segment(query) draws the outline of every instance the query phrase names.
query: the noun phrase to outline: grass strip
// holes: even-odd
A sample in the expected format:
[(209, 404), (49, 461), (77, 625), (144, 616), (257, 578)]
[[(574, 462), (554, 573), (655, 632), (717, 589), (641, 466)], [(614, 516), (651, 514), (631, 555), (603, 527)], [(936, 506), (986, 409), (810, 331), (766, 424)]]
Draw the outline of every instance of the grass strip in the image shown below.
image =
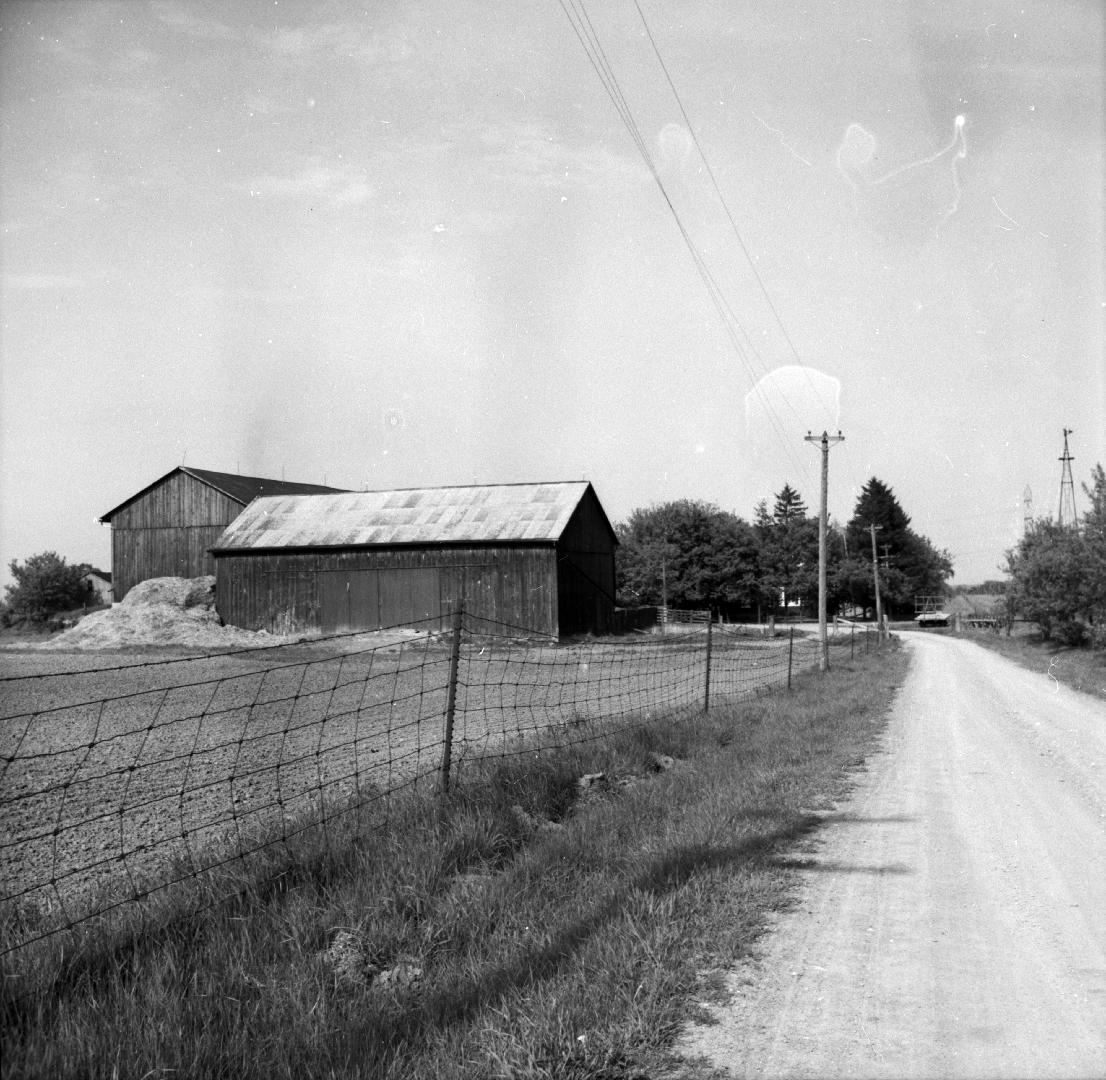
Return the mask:
[(344, 820), (343, 830), (302, 837), (293, 869), (267, 884), (248, 887), (242, 898), (122, 940), (87, 935), (79, 952), (43, 951), (48, 983), (28, 995), (3, 991), (6, 1077), (424, 1077), (643, 1078), (665, 1070), (665, 1052), (699, 1000), (719, 993), (722, 972), (748, 951), (771, 914), (788, 906), (795, 880), (781, 856), (816, 827), (816, 811), (831, 807), (880, 736), (906, 657), (893, 646), (798, 679), (793, 691), (648, 724), (563, 750), (521, 754), (466, 769), (448, 799), (410, 797), (394, 801), (383, 821)]
[(1091, 695), (1101, 700), (1106, 696), (1106, 651), (1092, 649), (1086, 646), (1067, 646), (1055, 641), (1045, 641), (1040, 631), (1031, 630), (1015, 633), (1009, 637), (1002, 633), (962, 633), (957, 636), (995, 652), (1020, 665), (1060, 684)]

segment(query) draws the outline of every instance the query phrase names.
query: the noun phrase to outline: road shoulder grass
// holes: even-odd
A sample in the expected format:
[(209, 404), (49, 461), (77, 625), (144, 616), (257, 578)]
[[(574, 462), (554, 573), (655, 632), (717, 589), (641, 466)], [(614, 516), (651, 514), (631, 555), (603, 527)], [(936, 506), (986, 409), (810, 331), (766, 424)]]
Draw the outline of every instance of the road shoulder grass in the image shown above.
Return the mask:
[(673, 1039), (705, 1000), (720, 1000), (724, 972), (747, 954), (773, 913), (790, 905), (796, 881), (783, 856), (817, 827), (818, 814), (839, 800), (879, 740), (907, 663), (906, 652), (892, 646), (801, 678), (792, 692), (713, 707), (710, 713), (657, 721), (559, 751), (524, 753), (466, 770), (448, 799), (404, 798), (369, 830), (348, 815), (345, 835), (306, 837), (292, 870), (228, 903), (97, 951), (44, 958), (49, 984), (31, 993), (4, 993), (5, 1075), (66, 1077), (233, 1076), (237, 1077), (642, 1078), (670, 1073)]
[(1008, 637), (1000, 633), (963, 633), (958, 636), (1004, 656), (1025, 668), (1072, 689), (1089, 694), (1101, 701), (1106, 699), (1106, 651), (1080, 647), (1066, 646), (1054, 641), (1045, 641), (1038, 631), (1024, 630)]

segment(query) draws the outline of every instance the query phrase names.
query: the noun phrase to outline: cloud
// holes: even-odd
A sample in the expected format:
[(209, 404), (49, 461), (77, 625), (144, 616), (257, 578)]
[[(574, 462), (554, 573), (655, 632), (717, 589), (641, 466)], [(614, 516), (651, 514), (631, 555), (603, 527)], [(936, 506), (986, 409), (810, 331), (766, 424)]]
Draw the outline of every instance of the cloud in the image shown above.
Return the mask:
[(4, 287), (13, 290), (64, 290), (84, 288), (87, 283), (84, 279), (76, 276), (44, 273), (26, 273), (22, 274), (4, 273), (3, 278)]
[(306, 163), (293, 173), (260, 175), (251, 179), (245, 187), (251, 196), (293, 200), (304, 199), (323, 203), (337, 209), (363, 204), (373, 199), (374, 191), (364, 180), (359, 170), (343, 165), (335, 166), (314, 160)]
[(369, 65), (406, 60), (414, 52), (405, 33), (399, 30), (384, 34), (366, 29), (355, 23), (323, 23), (321, 24), (279, 28), (269, 31), (251, 33), (251, 38), (256, 48), (276, 62), (302, 65), (319, 62), (328, 62), (338, 58), (350, 59)]
[(129, 46), (121, 50), (114, 63), (117, 70), (124, 73), (143, 72), (163, 62), (164, 58), (157, 52), (138, 46)]
[(45, 32), (35, 34), (34, 48), (62, 64), (81, 69), (82, 79), (101, 70), (124, 76), (147, 71), (164, 59), (159, 54), (144, 46), (127, 40), (125, 32), (120, 34), (120, 11), (118, 6), (107, 3), (75, 5), (69, 14), (56, 19), (44, 18), (39, 29)]
[(358, 205), (370, 201), (373, 195), (373, 190), (368, 184), (361, 181), (351, 181), (343, 184), (331, 197), (331, 201), (334, 206), (339, 208), (347, 206)]
[(544, 188), (552, 188), (568, 184), (592, 187), (638, 183), (648, 180), (649, 174), (644, 165), (629, 157), (613, 153), (601, 145), (572, 145), (543, 125), (524, 122), (510, 125), (468, 126), (467, 135), (482, 147), (481, 164), (496, 177)]
[(149, 7), (156, 18), (166, 26), (195, 38), (207, 40), (238, 41), (244, 36), (236, 29), (216, 19), (200, 15), (173, 0), (153, 0)]
[[(245, 25), (239, 28), (205, 14), (200, 14), (192, 7), (174, 0), (154, 0), (149, 9), (163, 25), (192, 38), (211, 41), (246, 42), (265, 58), (275, 63), (300, 66), (329, 63), (340, 57), (372, 65), (405, 60), (415, 53), (406, 33), (401, 27), (384, 34), (355, 21), (315, 23), (308, 22), (302, 25), (287, 24), (268, 29)], [(228, 10), (235, 10), (234, 5), (227, 5)]]
[(221, 303), (228, 301), (239, 303), (246, 301), (274, 305), (295, 305), (302, 304), (303, 297), (297, 292), (294, 284), (287, 290), (260, 289), (238, 286), (227, 287), (219, 285), (204, 284), (183, 287), (178, 290), (180, 296), (206, 303)]

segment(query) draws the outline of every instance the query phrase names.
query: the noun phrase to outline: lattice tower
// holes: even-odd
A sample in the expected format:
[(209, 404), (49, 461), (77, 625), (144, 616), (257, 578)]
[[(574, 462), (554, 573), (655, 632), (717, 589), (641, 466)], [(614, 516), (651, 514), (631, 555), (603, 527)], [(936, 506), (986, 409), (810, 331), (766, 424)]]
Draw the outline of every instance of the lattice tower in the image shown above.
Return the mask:
[(1074, 495), (1074, 483), (1071, 467), (1071, 463), (1074, 459), (1069, 451), (1068, 436), (1074, 432), (1066, 427), (1063, 431), (1064, 441), (1064, 449), (1062, 457), (1058, 460), (1062, 461), (1062, 473), (1061, 477), (1058, 522), (1061, 527), (1067, 526), (1075, 528), (1078, 523), (1076, 515)]

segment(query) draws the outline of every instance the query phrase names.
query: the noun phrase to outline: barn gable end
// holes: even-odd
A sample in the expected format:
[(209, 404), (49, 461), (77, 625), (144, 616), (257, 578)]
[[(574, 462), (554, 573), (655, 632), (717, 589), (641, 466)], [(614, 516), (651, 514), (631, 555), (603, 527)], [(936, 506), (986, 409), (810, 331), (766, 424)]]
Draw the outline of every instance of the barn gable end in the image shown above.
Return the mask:
[(557, 543), (556, 549), (558, 564), (558, 606), (562, 633), (593, 632), (608, 632), (613, 624), (615, 589), (614, 549), (619, 542), (593, 490), (589, 484)]
[(326, 487), (180, 467), (166, 474), (99, 518), (101, 522), (112, 526), (112, 577), (114, 597), (120, 601), (133, 586), (150, 578), (165, 576), (195, 577), (214, 573), (214, 562), (208, 549), (251, 500), (265, 493), (333, 493), (336, 489)]

